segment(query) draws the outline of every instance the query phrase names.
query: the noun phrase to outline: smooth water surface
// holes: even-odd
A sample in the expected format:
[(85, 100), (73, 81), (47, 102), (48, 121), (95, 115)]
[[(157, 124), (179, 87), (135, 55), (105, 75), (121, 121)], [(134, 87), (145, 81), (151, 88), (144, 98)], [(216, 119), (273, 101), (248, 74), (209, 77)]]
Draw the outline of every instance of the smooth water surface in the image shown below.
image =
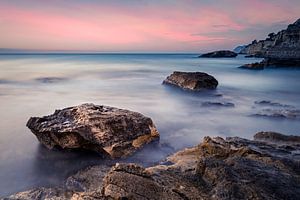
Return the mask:
[[(103, 104), (140, 112), (152, 118), (161, 134), (161, 138), (159, 148), (149, 146), (130, 158), (126, 162), (134, 161), (146, 165), (162, 160), (171, 153), (179, 149), (192, 146), (199, 143), (204, 136), (236, 136), (251, 138), (255, 132), (271, 130), (289, 134), (300, 134), (300, 124), (298, 119), (266, 118), (252, 116), (264, 107), (253, 102), (265, 100), (293, 106), (295, 110), (300, 108), (300, 70), (294, 69), (269, 69), (261, 71), (253, 71), (236, 68), (243, 64), (258, 61), (257, 59), (240, 56), (238, 58), (222, 59), (197, 58), (195, 54), (112, 54), (90, 55), (71, 55), (0, 55), (0, 197), (19, 191), (39, 186), (49, 186), (61, 184), (66, 177), (77, 170), (89, 165), (103, 162), (97, 155), (87, 152), (65, 152), (48, 150), (41, 146), (34, 136), (25, 125), (30, 116), (41, 116), (53, 113), (57, 109), (88, 102), (96, 104)], [(175, 70), (206, 72), (216, 77), (219, 82), (218, 90), (198, 93), (187, 92), (161, 84), (165, 77)], [(209, 103), (233, 103), (235, 106), (217, 106)]]

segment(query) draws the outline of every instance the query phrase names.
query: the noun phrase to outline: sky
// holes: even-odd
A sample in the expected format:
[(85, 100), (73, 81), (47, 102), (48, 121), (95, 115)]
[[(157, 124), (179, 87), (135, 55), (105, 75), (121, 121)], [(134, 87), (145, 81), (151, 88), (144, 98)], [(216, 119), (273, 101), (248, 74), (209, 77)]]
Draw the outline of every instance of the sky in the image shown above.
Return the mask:
[(238, 45), (250, 43), (253, 39), (263, 39), (271, 32), (277, 32), (300, 18), (300, 0), (105, 0), (0, 0), (0, 49), (17, 49), (46, 51), (51, 50), (55, 51), (112, 52), (201, 52), (222, 49), (231, 49)]

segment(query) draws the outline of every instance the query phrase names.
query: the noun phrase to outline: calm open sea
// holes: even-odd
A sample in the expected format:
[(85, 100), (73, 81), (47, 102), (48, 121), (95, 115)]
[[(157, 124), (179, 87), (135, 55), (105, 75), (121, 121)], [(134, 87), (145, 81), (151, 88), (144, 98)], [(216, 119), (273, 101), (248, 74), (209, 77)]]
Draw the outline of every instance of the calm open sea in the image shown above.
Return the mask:
[[(300, 109), (300, 69), (269, 69), (261, 71), (253, 71), (236, 68), (243, 64), (258, 61), (258, 59), (240, 56), (236, 58), (222, 59), (197, 58), (196, 54), (107, 54), (93, 55), (57, 54), (55, 55), (0, 55), (0, 197), (37, 186), (49, 186), (61, 184), (66, 177), (77, 170), (89, 165), (103, 162), (96, 154), (85, 152), (69, 152), (53, 151), (43, 148), (25, 125), (30, 116), (41, 116), (53, 113), (55, 109), (62, 108), (87, 102), (118, 107), (140, 112), (152, 118), (161, 134), (161, 146), (153, 148), (150, 146), (124, 161), (129, 162), (134, 161), (146, 165), (162, 160), (171, 153), (180, 149), (198, 144), (204, 136), (238, 136), (252, 139), (253, 134), (259, 131), (276, 131), (289, 134), (300, 134), (300, 119), (272, 118), (253, 116), (265, 109)], [(165, 77), (175, 70), (190, 71), (201, 71), (213, 75), (219, 82), (219, 87), (216, 91), (197, 93), (185, 92), (161, 84)], [(264, 100), (282, 104), (260, 105), (254, 102)], [(215, 105), (224, 102), (227, 106)]]

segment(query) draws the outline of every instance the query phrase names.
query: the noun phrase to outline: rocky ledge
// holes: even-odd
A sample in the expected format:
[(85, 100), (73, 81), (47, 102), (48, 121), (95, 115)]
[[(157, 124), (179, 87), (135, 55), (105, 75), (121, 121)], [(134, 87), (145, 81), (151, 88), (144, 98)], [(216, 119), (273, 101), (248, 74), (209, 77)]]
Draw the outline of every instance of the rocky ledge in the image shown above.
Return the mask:
[(107, 106), (103, 106), (91, 104), (83, 104), (81, 105), (67, 108), (60, 110), (56, 110), (52, 115), (41, 117), (31, 117), (27, 123), (27, 127), (33, 132), (41, 143), (50, 149), (57, 147), (65, 149), (85, 149), (94, 151), (104, 156), (109, 156), (113, 158), (126, 156), (132, 153), (144, 145), (158, 139), (159, 138), (159, 134), (154, 124), (150, 118), (139, 113)]
[[(231, 137), (224, 139), (220, 137), (213, 138), (209, 137), (205, 137), (202, 143), (195, 147), (182, 150), (167, 158), (165, 163), (151, 167), (145, 168), (135, 164), (117, 164), (108, 171), (108, 169), (97, 166), (82, 171), (68, 179), (66, 187), (58, 189), (52, 188), (39, 188), (15, 194), (6, 199), (44, 199), (48, 198), (57, 199), (132, 199), (136, 200), (151, 199), (157, 200), (164, 199), (179, 199), (188, 200), (203, 199), (207, 200), (216, 199), (220, 200), (243, 199), (268, 199), (272, 200), (287, 199), (297, 199), (300, 195), (300, 172), (299, 168), (300, 160), (300, 136), (288, 136), (272, 132), (261, 132), (254, 135), (254, 140), (249, 140), (236, 137)], [(81, 187), (73, 187), (75, 184)]]
[(226, 50), (222, 50), (220, 51), (216, 51), (200, 55), (199, 57), (206, 58), (229, 58), (236, 57), (238, 54), (232, 51)]
[(291, 68), (296, 67), (300, 67), (300, 59), (286, 59), (270, 58), (266, 58), (259, 62), (248, 64), (246, 64), (240, 67), (240, 68), (249, 69), (260, 70), (264, 69), (268, 67), (281, 68), (287, 68), (287, 67)]
[(178, 87), (184, 89), (194, 91), (198, 91), (204, 89), (214, 89), (218, 86), (218, 81), (212, 76), (202, 72), (183, 72), (175, 71), (163, 81), (163, 84), (166, 84)]

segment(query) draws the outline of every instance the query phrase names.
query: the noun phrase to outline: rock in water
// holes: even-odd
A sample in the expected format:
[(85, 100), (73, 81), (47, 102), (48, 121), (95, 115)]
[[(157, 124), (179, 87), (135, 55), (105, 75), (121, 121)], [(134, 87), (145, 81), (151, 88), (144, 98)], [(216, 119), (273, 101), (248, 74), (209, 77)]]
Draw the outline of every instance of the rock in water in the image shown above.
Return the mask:
[(220, 51), (216, 51), (200, 55), (199, 57), (208, 58), (229, 58), (236, 57), (238, 54), (232, 51), (227, 50), (224, 50)]
[(191, 90), (194, 91), (198, 91), (202, 89), (214, 89), (218, 86), (218, 81), (212, 76), (202, 72), (183, 72), (175, 71), (163, 81), (163, 84), (167, 84), (179, 87), (183, 89)]
[(83, 104), (81, 105), (67, 108), (60, 110), (56, 110), (52, 115), (41, 117), (31, 117), (27, 123), (27, 127), (34, 133), (40, 142), (50, 149), (56, 147), (60, 147), (64, 149), (85, 149), (94, 151), (104, 155), (108, 155), (113, 158), (126, 156), (132, 153), (144, 145), (159, 138), (159, 134), (151, 119), (139, 113), (107, 106), (102, 106), (91, 104)]

